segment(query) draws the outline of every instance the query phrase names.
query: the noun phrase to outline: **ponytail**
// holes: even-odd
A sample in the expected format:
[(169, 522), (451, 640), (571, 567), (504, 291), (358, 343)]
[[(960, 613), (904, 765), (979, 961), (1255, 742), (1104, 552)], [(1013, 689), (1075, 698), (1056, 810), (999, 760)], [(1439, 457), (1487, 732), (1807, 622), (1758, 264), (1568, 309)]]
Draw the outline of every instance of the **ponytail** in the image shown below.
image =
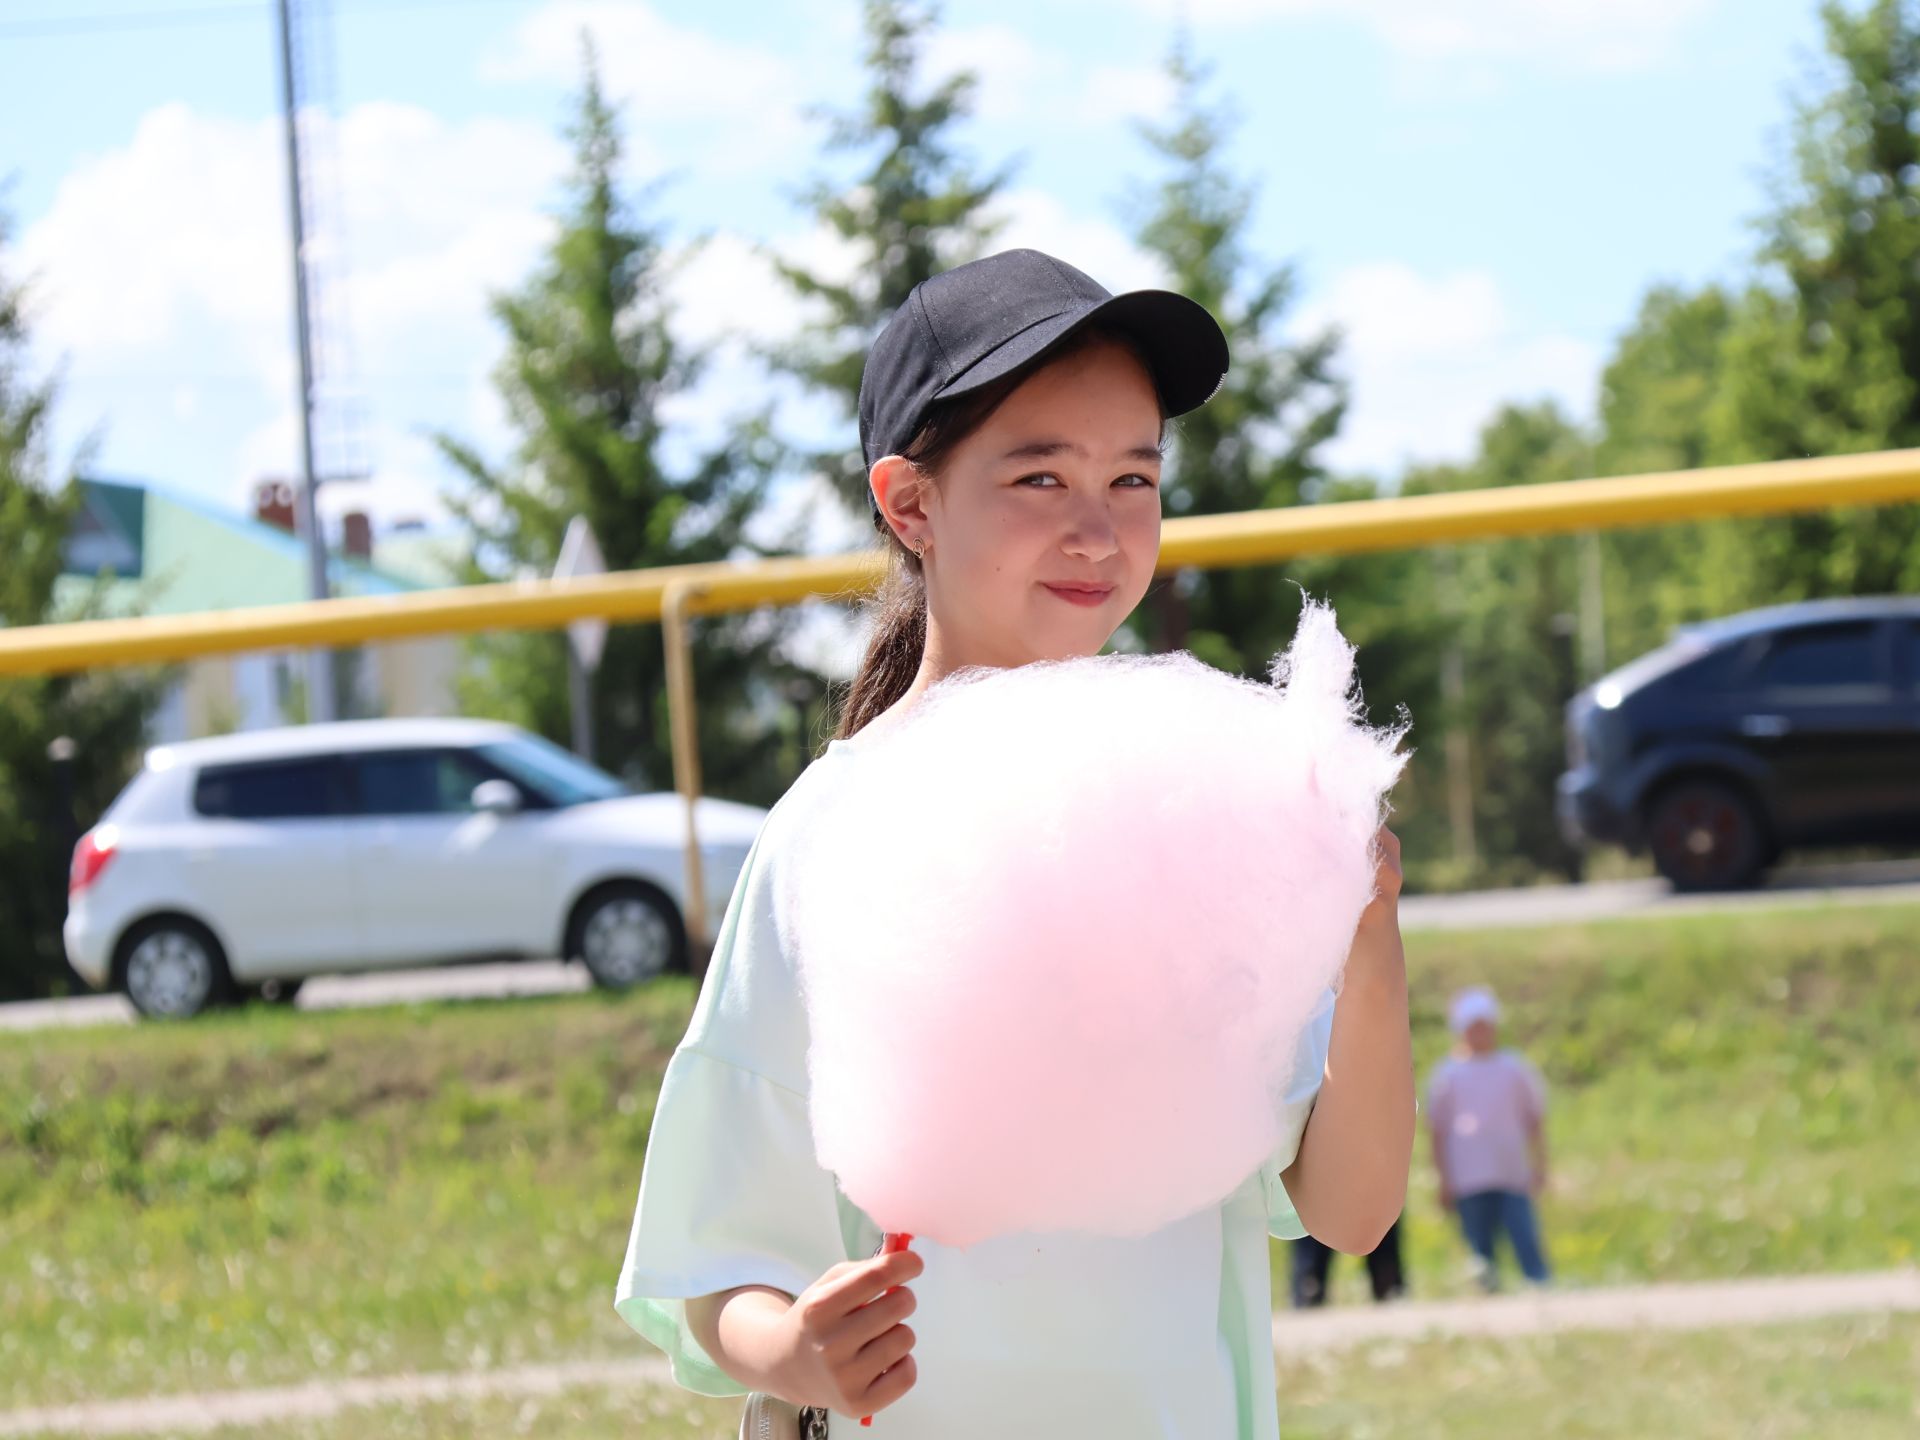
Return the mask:
[(889, 532), (887, 546), (890, 553), (889, 575), (877, 597), (871, 602), (872, 634), (843, 706), (836, 738), (848, 739), (896, 703), (910, 687), (922, 664), (927, 626), (927, 594), (920, 561)]

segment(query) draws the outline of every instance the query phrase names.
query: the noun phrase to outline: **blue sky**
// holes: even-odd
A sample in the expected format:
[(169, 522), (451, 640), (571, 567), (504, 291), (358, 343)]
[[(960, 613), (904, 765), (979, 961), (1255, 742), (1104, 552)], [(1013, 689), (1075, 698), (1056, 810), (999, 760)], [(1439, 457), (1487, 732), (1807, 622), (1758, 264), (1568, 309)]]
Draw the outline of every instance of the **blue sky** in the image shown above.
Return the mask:
[[(1128, 196), (1155, 176), (1133, 126), (1165, 111), (1159, 64), (1180, 14), (1238, 116), (1232, 160), (1259, 188), (1254, 248), (1300, 266), (1298, 325), (1342, 324), (1355, 407), (1332, 458), (1373, 471), (1460, 454), (1496, 402), (1548, 394), (1587, 414), (1599, 365), (1649, 283), (1733, 276), (1742, 268), (1797, 81), (1818, 45), (1812, 0), (949, 0), (933, 63), (980, 71), (980, 113), (965, 141), (984, 164), (1017, 158), (1005, 238), (1055, 250), (1119, 289), (1156, 278), (1129, 240)], [(851, 100), (860, 84), (854, 0), (334, 0), (331, 19), (343, 295), (373, 481), (335, 492), (330, 509), (365, 504), (385, 519), (430, 512), (452, 478), (425, 437), (448, 428), (499, 454), (510, 440), (487, 379), (499, 347), (485, 297), (524, 276), (548, 235), (581, 27), (596, 32), (611, 90), (625, 103), (635, 183), (665, 175), (656, 210), (677, 239), (709, 238), (675, 283), (689, 335), (721, 346), (708, 384), (680, 408), (690, 438), (774, 392), (792, 429), (837, 434), (829, 413), (769, 381), (750, 353), (802, 314), (768, 274), (764, 247), (834, 265), (840, 258), (795, 201), (821, 134), (810, 109)], [(291, 320), (271, 4), (238, 0), (0, 0), (0, 170), (15, 228), (9, 267), (36, 275), (43, 362), (62, 366), (61, 453), (94, 436), (94, 466), (238, 506), (256, 476), (293, 467)]]

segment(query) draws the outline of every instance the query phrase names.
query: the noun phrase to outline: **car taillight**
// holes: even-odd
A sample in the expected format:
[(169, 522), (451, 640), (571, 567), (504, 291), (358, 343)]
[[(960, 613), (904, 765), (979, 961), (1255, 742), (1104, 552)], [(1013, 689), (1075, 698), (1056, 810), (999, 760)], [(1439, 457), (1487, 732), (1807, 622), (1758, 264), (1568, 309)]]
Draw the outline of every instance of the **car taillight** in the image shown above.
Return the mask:
[(70, 897), (80, 894), (99, 876), (116, 852), (118, 833), (113, 826), (103, 825), (83, 836), (76, 846), (71, 864), (69, 890)]

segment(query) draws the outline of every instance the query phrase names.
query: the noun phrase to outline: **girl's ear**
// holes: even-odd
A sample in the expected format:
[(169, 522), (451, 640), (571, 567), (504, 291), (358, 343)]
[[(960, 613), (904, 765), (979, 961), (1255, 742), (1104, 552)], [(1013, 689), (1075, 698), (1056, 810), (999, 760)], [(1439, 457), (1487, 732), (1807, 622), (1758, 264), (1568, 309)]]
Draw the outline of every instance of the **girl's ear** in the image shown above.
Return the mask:
[(869, 483), (883, 517), (894, 533), (911, 549), (915, 541), (925, 539), (929, 522), (924, 505), (925, 479), (908, 460), (896, 455), (888, 455), (875, 462), (869, 471)]

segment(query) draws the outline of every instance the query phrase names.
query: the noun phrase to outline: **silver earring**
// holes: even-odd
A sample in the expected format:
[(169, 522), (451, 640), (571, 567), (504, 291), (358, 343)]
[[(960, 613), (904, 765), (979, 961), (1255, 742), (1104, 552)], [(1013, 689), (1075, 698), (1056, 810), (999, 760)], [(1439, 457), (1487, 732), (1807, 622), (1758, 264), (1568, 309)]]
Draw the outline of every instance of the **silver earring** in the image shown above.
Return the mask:
[(927, 546), (927, 542), (923, 537), (915, 542), (914, 547), (914, 552), (918, 558), (924, 560), (925, 553)]

